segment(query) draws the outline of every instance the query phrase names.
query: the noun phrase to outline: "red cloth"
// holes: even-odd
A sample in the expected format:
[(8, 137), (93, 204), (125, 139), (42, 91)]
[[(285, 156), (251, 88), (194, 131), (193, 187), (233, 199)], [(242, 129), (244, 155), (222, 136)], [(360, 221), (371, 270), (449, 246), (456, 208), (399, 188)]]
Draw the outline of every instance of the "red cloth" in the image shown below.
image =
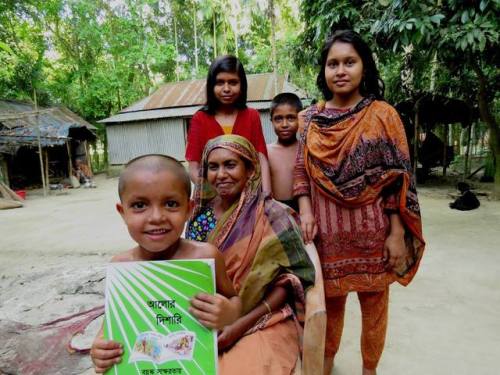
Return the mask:
[[(211, 139), (224, 134), (223, 130), (219, 123), (216, 121), (214, 116), (200, 110), (196, 112), (191, 121), (189, 129), (185, 156), (187, 161), (195, 161), (200, 162), (202, 157), (203, 150), (207, 142)], [(249, 140), (258, 152), (264, 154), (267, 158), (267, 150), (259, 114), (257, 110), (250, 108), (239, 111), (232, 130), (232, 134), (242, 136)]]

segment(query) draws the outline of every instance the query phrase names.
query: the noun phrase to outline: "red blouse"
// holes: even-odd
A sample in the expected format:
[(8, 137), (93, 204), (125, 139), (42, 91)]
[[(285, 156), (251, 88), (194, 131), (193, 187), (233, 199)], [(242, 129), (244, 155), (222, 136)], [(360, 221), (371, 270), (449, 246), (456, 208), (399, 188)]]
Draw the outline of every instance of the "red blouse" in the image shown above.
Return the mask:
[[(201, 162), (203, 150), (207, 142), (211, 139), (224, 134), (222, 127), (216, 120), (214, 116), (200, 110), (196, 112), (191, 121), (188, 133), (186, 151), (185, 156), (187, 161), (194, 161)], [(267, 150), (264, 138), (259, 114), (257, 110), (251, 108), (247, 108), (238, 112), (231, 134), (243, 136), (248, 139), (253, 145), (257, 152), (264, 154), (267, 158)]]

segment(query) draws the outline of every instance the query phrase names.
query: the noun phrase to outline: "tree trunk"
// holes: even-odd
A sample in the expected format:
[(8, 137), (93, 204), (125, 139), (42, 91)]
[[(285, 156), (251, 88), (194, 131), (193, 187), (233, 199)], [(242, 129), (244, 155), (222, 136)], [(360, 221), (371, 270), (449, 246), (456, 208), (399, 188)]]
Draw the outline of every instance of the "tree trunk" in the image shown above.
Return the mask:
[(277, 68), (276, 42), (275, 28), (276, 28), (275, 16), (274, 7), (274, 0), (268, 0), (268, 10), (271, 23), (271, 40), (272, 62), (274, 81), (274, 95), (277, 95), (279, 90), (278, 91)]
[(197, 33), (197, 13), (196, 4), (197, 3), (193, 2), (193, 19), (194, 39), (194, 43), (195, 49), (194, 53), (195, 61), (195, 65), (196, 77), (197, 75), (199, 70), (198, 49), (198, 43), (197, 38), (198, 40)]
[(121, 95), (120, 91), (120, 87), (118, 85), (117, 90), (117, 95), (118, 107), (121, 112), (122, 106)]
[(438, 67), (439, 65), (437, 55), (437, 51), (435, 51), (434, 54), (431, 64), (431, 69), (430, 86), (429, 88), (430, 92), (434, 92), (436, 83), (436, 79)]
[(415, 92), (413, 78), (414, 80), (413, 63), (413, 55), (414, 49), (412, 43), (404, 48), (403, 59), (403, 67), (400, 74), (403, 92), (408, 97), (412, 97)]
[(472, 135), (472, 125), (471, 123), (467, 129), (467, 137), (464, 162), (464, 174), (463, 179), (467, 179), (466, 178), (470, 173), (470, 147)]
[(414, 127), (413, 148), (413, 175), (416, 183), (418, 182), (417, 179), (418, 154), (419, 129), (419, 108), (420, 102), (421, 101), (417, 100), (414, 107), (414, 111), (415, 115), (414, 120)]
[(101, 140), (103, 144), (103, 169), (107, 169), (109, 165), (108, 152), (108, 145), (107, 134), (106, 130), (104, 130), (102, 140)]
[(494, 198), (500, 199), (500, 130), (498, 124), (495, 119), (490, 110), (490, 104), (487, 99), (486, 79), (479, 65), (477, 64), (471, 64), (478, 78), (479, 84), (478, 102), (481, 118), (488, 126), (490, 133), (490, 148), (494, 157), (495, 167), (494, 187), (493, 194)]
[(223, 47), (224, 54), (227, 54), (228, 52), (228, 45), (227, 28), (227, 20), (224, 16), (222, 19), (223, 29), (224, 45), (224, 49)]
[(448, 127), (449, 125), (447, 124), (445, 125), (444, 126), (444, 144), (442, 157), (443, 171), (443, 176), (446, 176), (447, 168), (447, 149), (449, 144), (448, 141), (448, 131), (449, 131)]
[(178, 44), (177, 27), (177, 23), (175, 17), (175, 13), (174, 16), (174, 36), (176, 52), (176, 59), (175, 57), (176, 63), (175, 73), (176, 75), (176, 80), (178, 83), (179, 79), (179, 51)]
[(217, 46), (216, 31), (216, 27), (215, 10), (212, 10), (213, 31), (213, 45), (214, 59), (218, 58), (217, 57)]
[(238, 59), (239, 58), (239, 54), (238, 39), (239, 31), (238, 26), (238, 22), (236, 19), (236, 25), (234, 30), (235, 46), (235, 55)]

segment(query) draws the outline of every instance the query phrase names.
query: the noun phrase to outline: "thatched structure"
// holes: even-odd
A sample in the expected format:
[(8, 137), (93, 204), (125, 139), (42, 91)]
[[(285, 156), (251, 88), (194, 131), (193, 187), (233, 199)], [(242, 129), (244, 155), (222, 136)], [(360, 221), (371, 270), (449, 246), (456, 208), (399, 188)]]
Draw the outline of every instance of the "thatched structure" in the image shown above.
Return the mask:
[[(416, 97), (403, 101), (395, 105), (403, 121), (409, 144), (412, 160), (415, 160), (415, 155), (417, 155), (416, 160), (422, 164), (424, 170), (427, 171), (436, 166), (443, 166), (443, 174), (446, 174), (446, 169), (454, 157), (453, 146), (447, 144), (448, 126), (451, 124), (460, 123), (463, 128), (468, 128), (468, 142), (470, 142), (470, 133), (472, 122), (478, 119), (478, 113), (471, 108), (465, 101), (447, 97), (430, 93), (424, 93)], [(437, 137), (432, 131), (439, 125), (444, 126), (445, 137), (444, 142)], [(427, 136), (420, 146), (417, 135), (421, 132), (425, 132)], [(469, 151), (469, 147), (467, 147), (466, 156), (466, 170)], [(415, 174), (417, 163), (413, 161)]]
[(9, 100), (0, 100), (0, 170), (4, 180), (14, 188), (22, 188), (32, 185), (39, 185), (41, 181), (44, 187), (50, 178), (68, 177), (71, 173), (72, 167), (72, 159), (76, 156), (85, 157), (87, 152), (87, 142), (95, 139), (95, 127), (65, 107), (37, 108), (32, 104)]

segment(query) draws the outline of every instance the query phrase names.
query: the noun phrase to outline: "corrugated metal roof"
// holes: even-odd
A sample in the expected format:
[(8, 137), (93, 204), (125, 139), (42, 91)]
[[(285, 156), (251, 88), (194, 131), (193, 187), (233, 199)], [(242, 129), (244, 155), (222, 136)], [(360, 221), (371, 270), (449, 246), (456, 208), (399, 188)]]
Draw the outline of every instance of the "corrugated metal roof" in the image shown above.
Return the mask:
[(193, 116), (196, 111), (202, 107), (200, 104), (196, 106), (162, 109), (148, 110), (144, 111), (128, 112), (119, 113), (107, 119), (99, 121), (99, 122), (108, 124), (126, 122), (148, 120), (164, 118), (181, 117), (189, 117)]
[[(131, 105), (112, 117), (99, 121), (102, 123), (115, 123), (168, 117), (191, 116), (206, 102), (205, 95), (206, 80), (200, 79), (201, 80), (184, 81), (172, 83), (168, 83), (162, 86), (155, 92), (151, 95)], [(273, 73), (264, 73), (247, 75), (248, 86), (247, 101), (249, 106), (258, 109), (268, 107), (270, 102), (276, 93), (287, 92), (291, 92), (295, 93), (302, 98), (306, 98), (306, 94), (298, 88), (286, 80), (284, 76), (278, 75), (277, 80), (278, 89), (275, 91), (275, 81)], [(264, 106), (258, 102), (265, 102)]]
[[(140, 111), (119, 113), (107, 119), (99, 121), (101, 123), (105, 123), (108, 125), (116, 124), (126, 122), (141, 121), (164, 118), (183, 117), (190, 117), (194, 115), (194, 113), (202, 107), (201, 105), (195, 105), (197, 106), (171, 108)], [(270, 104), (269, 100), (264, 102), (248, 102), (249, 107), (259, 110), (269, 109)]]

